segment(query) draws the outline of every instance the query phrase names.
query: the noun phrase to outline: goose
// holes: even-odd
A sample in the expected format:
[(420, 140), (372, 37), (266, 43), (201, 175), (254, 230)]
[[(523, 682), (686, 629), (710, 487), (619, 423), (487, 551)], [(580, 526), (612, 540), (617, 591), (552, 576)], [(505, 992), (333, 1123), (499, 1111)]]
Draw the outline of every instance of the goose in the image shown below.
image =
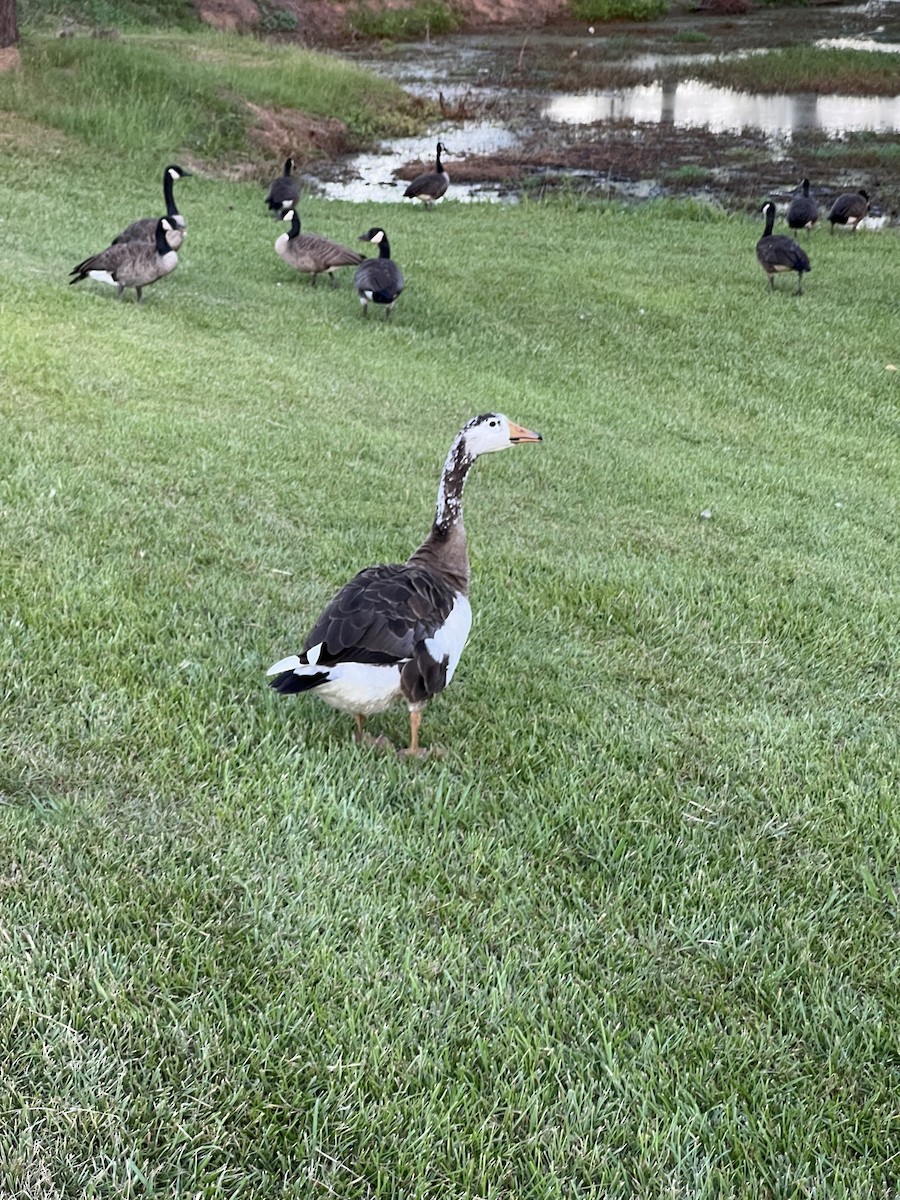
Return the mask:
[[(172, 235), (169, 242), (171, 248), (177, 250), (180, 246), (186, 233), (185, 219), (178, 210), (174, 200), (173, 185), (175, 180), (193, 174), (179, 166), (173, 164), (166, 167), (163, 174), (163, 188), (166, 207), (166, 215), (172, 229)], [(155, 240), (158, 218), (148, 217), (134, 221), (112, 240), (113, 245), (131, 242), (147, 242), (151, 243)]]
[(72, 269), (69, 284), (75, 284), (88, 277), (117, 286), (117, 298), (121, 299), (125, 287), (135, 287), (138, 304), (142, 298), (142, 289), (175, 270), (178, 263), (177, 253), (170, 239), (177, 237), (177, 232), (167, 217), (157, 219), (154, 245), (139, 241), (113, 244), (99, 253), (84, 260)]
[(283, 214), (285, 210), (296, 206), (300, 197), (300, 185), (292, 175), (295, 159), (288, 157), (284, 165), (284, 174), (272, 181), (266, 199), (266, 204), (276, 219)]
[(837, 197), (832, 205), (827, 218), (831, 224), (831, 233), (834, 233), (836, 224), (847, 225), (854, 231), (860, 222), (865, 218), (869, 211), (869, 196), (865, 190), (861, 189), (856, 193), (845, 193)]
[(430, 207), (446, 193), (450, 180), (449, 174), (443, 167), (440, 154), (449, 152), (445, 146), (439, 141), (436, 148), (435, 170), (423, 173), (413, 179), (404, 192), (404, 198), (415, 198), (421, 200), (426, 206)]
[(819, 214), (818, 205), (810, 196), (810, 179), (803, 179), (801, 186), (801, 194), (795, 194), (791, 200), (787, 210), (786, 218), (789, 228), (796, 230), (805, 229), (811, 231), (818, 220)]
[(401, 754), (424, 757), (428, 752), (419, 748), (419, 732), (424, 705), (450, 683), (471, 629), (471, 611), (468, 597), (470, 573), (463, 517), (463, 492), (468, 472), (479, 455), (543, 438), (500, 414), (490, 413), (470, 419), (452, 442), (440, 480), (434, 521), (427, 537), (404, 564), (374, 565), (359, 572), (332, 597), (307, 637), (302, 651), (282, 659), (269, 668), (270, 685), (280, 693), (313, 691), (323, 702), (354, 716), (356, 744), (390, 745), (384, 738), (374, 740), (364, 732), (365, 718), (403, 700), (409, 710), (410, 744)]
[(776, 209), (775, 204), (768, 200), (763, 206), (762, 211), (765, 215), (766, 220), (764, 233), (757, 243), (756, 250), (757, 259), (769, 278), (770, 287), (774, 290), (774, 277), (776, 273), (796, 271), (798, 275), (797, 295), (802, 294), (802, 274), (811, 270), (810, 261), (805, 251), (792, 239), (784, 235), (772, 235)]
[(315, 234), (302, 234), (299, 213), (295, 208), (288, 208), (281, 220), (292, 222), (290, 231), (282, 234), (276, 239), (274, 246), (276, 253), (290, 266), (300, 272), (311, 274), (314, 287), (319, 273), (326, 273), (330, 276), (333, 287), (337, 285), (333, 272), (343, 267), (359, 265), (365, 261), (364, 255), (328, 239)]
[(368, 316), (368, 302), (386, 305), (386, 319), (390, 318), (392, 307), (403, 290), (405, 283), (402, 272), (390, 256), (390, 247), (385, 230), (374, 226), (358, 239), (379, 245), (379, 258), (364, 259), (356, 271), (354, 277), (354, 285), (359, 295), (363, 310), (363, 315)]

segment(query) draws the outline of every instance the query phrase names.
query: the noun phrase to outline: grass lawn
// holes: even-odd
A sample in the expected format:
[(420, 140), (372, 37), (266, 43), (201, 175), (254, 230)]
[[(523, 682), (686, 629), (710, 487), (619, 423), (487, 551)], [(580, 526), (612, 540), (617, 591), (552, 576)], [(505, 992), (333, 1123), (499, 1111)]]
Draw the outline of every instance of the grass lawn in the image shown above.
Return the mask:
[[(900, 1178), (898, 896), (898, 370), (898, 233), (814, 234), (803, 297), (782, 279), (772, 295), (753, 255), (763, 223), (684, 206), (443, 205), (438, 209), (303, 201), (304, 226), (346, 242), (382, 223), (409, 282), (390, 322), (362, 318), (350, 285), (311, 287), (276, 258), (261, 188), (200, 174), (177, 185), (189, 230), (178, 270), (134, 303), (95, 283), (66, 287), (68, 269), (131, 220), (159, 208), (159, 177), (58, 131), (0, 114), (0, 638), (4, 700), (0, 739), (0, 1195), (5, 1200), (379, 1198), (433, 1200), (895, 1196)], [(356, 749), (350, 720), (310, 698), (280, 698), (265, 686), (266, 666), (295, 649), (330, 594), (362, 565), (404, 558), (427, 531), (446, 448), (467, 417), (494, 408), (544, 434), (545, 442), (479, 461), (466, 491), (475, 623), (455, 681), (425, 714), (422, 740), (447, 754), (419, 764)], [(408, 725), (402, 707), (370, 723), (400, 742)]]

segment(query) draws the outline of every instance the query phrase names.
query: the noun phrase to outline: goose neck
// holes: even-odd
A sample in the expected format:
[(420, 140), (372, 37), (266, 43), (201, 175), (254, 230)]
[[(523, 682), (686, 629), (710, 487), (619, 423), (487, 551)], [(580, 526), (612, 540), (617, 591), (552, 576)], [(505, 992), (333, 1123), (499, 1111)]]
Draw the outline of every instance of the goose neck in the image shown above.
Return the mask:
[(173, 183), (173, 179), (168, 169), (164, 172), (163, 181), (164, 195), (168, 217), (174, 217), (178, 215), (177, 207), (174, 200)]

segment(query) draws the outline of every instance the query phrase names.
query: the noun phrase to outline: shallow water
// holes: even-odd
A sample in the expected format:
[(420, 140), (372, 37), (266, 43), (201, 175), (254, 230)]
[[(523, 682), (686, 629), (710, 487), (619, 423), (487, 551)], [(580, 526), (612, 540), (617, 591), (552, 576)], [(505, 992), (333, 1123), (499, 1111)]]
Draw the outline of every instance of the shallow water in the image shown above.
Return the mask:
[[(562, 147), (596, 127), (630, 121), (640, 127), (704, 130), (717, 135), (756, 131), (772, 143), (787, 146), (801, 130), (829, 136), (900, 130), (900, 97), (856, 97), (807, 93), (773, 95), (740, 92), (691, 79), (691, 66), (720, 55), (745, 56), (788, 45), (807, 44), (883, 52), (900, 52), (900, 0), (869, 0), (868, 4), (819, 9), (760, 11), (738, 19), (692, 17), (690, 21), (606, 36), (577, 31), (457, 36), (395, 48), (390, 55), (359, 54), (355, 60), (393, 79), (410, 92), (443, 102), (445, 110), (458, 106), (470, 119), (436, 123), (425, 136), (386, 141), (376, 151), (331, 165), (310, 183), (331, 197), (356, 201), (401, 199), (406, 182), (395, 178), (394, 171), (413, 160), (432, 161), (437, 138), (449, 146), (448, 159), (516, 152), (528, 143)], [(675, 81), (624, 88), (565, 90), (558, 83), (570, 78), (574, 60), (595, 78), (605, 64), (635, 68), (678, 67), (683, 77)], [(510, 199), (509, 189), (493, 184), (461, 185), (457, 180), (452, 191), (454, 200)]]

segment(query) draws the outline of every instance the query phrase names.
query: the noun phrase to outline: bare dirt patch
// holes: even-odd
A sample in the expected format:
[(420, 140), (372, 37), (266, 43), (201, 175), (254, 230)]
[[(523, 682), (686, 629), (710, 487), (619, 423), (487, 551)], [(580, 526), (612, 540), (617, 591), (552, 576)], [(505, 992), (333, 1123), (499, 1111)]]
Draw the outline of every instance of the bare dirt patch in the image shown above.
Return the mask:
[(247, 103), (255, 121), (249, 134), (251, 142), (268, 155), (281, 159), (292, 156), (300, 168), (322, 157), (335, 158), (348, 153), (351, 149), (346, 126), (336, 118), (315, 118), (299, 110), (289, 109), (276, 110)]

